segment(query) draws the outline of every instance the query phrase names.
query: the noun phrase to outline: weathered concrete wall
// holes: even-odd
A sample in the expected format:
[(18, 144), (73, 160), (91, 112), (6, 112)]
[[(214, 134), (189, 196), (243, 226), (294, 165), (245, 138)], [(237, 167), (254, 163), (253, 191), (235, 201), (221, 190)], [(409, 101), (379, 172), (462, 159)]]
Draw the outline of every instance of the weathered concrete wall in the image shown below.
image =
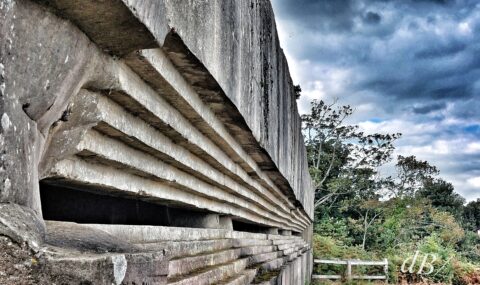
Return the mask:
[[(99, 13), (112, 8), (106, 4), (100, 9), (92, 4), (95, 11), (77, 7), (81, 12), (71, 9), (75, 4), (68, 1), (44, 1), (58, 8), (63, 16), (72, 17), (72, 21), (87, 31), (89, 37), (95, 39), (103, 50), (120, 55), (139, 49), (162, 45), (205, 101), (225, 123), (231, 124), (229, 130), (254, 159), (261, 169), (268, 173), (286, 194), (293, 190), (294, 196), (303, 206), (308, 215), (312, 216), (312, 188), (306, 165), (305, 150), (300, 130), (300, 121), (297, 111), (287, 64), (278, 42), (272, 10), (268, 1), (251, 2), (239, 1), (155, 1), (127, 2), (145, 25), (130, 19), (125, 7), (118, 3), (113, 10), (122, 16), (107, 18), (102, 22), (88, 20), (88, 13)], [(85, 47), (91, 43), (77, 29), (69, 29), (66, 22), (47, 17), (37, 10), (30, 18), (38, 17), (40, 22), (23, 21), (31, 4), (3, 0), (2, 53), (4, 96), (3, 108), (12, 108), (12, 112), (4, 112), (4, 137), (15, 137), (16, 141), (4, 143), (13, 150), (7, 151), (3, 163), (13, 162), (15, 158), (6, 157), (20, 149), (24, 149), (15, 165), (26, 170), (36, 164), (43, 145), (42, 140), (51, 125), (64, 110), (69, 99), (81, 85), (93, 77), (95, 61)], [(30, 201), (36, 197), (34, 170), (30, 169), (27, 179), (17, 181), (14, 174), (3, 177), (5, 189), (10, 189), (12, 184), (29, 191), (16, 191), (2, 194), (33, 206), (36, 202)], [(170, 27), (174, 28), (181, 41), (196, 58), (192, 59), (181, 55), (177, 36), (167, 36)], [(131, 30), (118, 29), (116, 23), (123, 17), (132, 26), (138, 26), (134, 37), (125, 38), (125, 34), (132, 35)], [(11, 75), (22, 73), (31, 80), (20, 87)], [(16, 134), (7, 135), (11, 126)], [(196, 17), (202, 13), (210, 17)], [(42, 63), (38, 67), (32, 63)], [(28, 69), (15, 67), (34, 67)]]
[[(258, 162), (264, 170), (273, 171), (277, 168), (293, 189), (296, 197), (302, 204), (308, 213), (312, 216), (312, 187), (307, 168), (306, 155), (301, 128), (301, 123), (293, 90), (293, 84), (289, 72), (288, 64), (279, 43), (273, 11), (270, 2), (265, 0), (247, 1), (228, 1), (220, 0), (198, 1), (184, 1), (166, 0), (165, 4), (169, 26), (173, 27), (188, 48), (202, 63), (211, 74), (222, 90), (238, 109), (250, 130), (263, 149), (252, 150)], [(199, 85), (205, 84), (201, 78), (193, 78), (194, 84)]]
[(92, 79), (101, 80), (100, 74), (106, 74), (102, 60), (107, 57), (94, 50), (94, 45), (87, 36), (69, 22), (54, 16), (44, 8), (30, 1), (0, 1), (1, 38), (0, 57), (0, 73), (1, 77), (0, 102), (2, 116), (0, 136), (0, 144), (2, 151), (0, 159), (0, 202), (14, 202), (31, 208), (40, 215), (40, 205), (38, 188), (39, 174), (38, 166), (46, 146), (46, 142), (51, 126), (60, 119), (72, 97), (86, 84), (97, 84)]
[[(227, 128), (263, 171), (271, 177), (282, 191), (288, 195), (293, 191), (293, 197), (300, 202), (308, 215), (312, 216), (312, 188), (306, 165), (305, 150), (300, 130), (300, 125), (287, 64), (278, 43), (272, 11), (268, 1), (251, 2), (239, 1), (131, 1), (126, 3), (138, 15), (139, 21), (132, 20), (122, 3), (106, 4), (99, 8), (93, 4), (80, 7), (69, 1), (43, 1), (56, 8), (62, 16), (68, 17), (82, 29), (105, 51), (121, 55), (135, 50), (163, 45), (164, 49), (202, 99), (225, 124), (230, 124)], [(3, 1), (2, 14), (3, 19), (2, 34), (4, 38), (2, 50), (4, 110), (9, 112), (3, 112), (3, 138), (15, 140), (3, 143), (12, 150), (6, 152), (3, 163), (11, 163), (25, 170), (15, 173), (28, 173), (27, 179), (21, 178), (19, 182), (13, 173), (4, 177), (3, 200), (16, 200), (34, 207), (37, 203), (35, 170), (30, 168), (37, 164), (42, 151), (45, 137), (50, 127), (64, 110), (70, 97), (89, 80), (103, 80), (97, 76), (92, 76), (102, 67), (86, 47), (92, 43), (77, 29), (70, 28), (68, 23), (45, 15), (46, 11), (25, 7), (33, 4), (25, 2)], [(121, 16), (106, 18), (101, 23), (89, 19), (108, 9)], [(116, 28), (118, 18), (125, 18), (123, 26), (136, 27), (135, 31)], [(22, 84), (13, 77), (18, 74), (31, 79)], [(28, 191), (7, 191), (12, 185)], [(21, 149), (22, 153), (14, 158), (6, 158)], [(27, 15), (39, 21), (25, 21)], [(169, 28), (175, 28), (175, 33), (166, 34)], [(203, 14), (209, 17), (197, 17)]]
[(310, 284), (311, 280), (311, 273), (313, 269), (313, 257), (312, 250), (308, 250), (301, 255), (297, 258), (289, 262), (284, 266), (276, 279), (274, 284), (282, 285), (299, 284)]
[[(231, 244), (222, 248), (223, 254), (214, 254), (215, 262), (203, 278), (192, 273), (201, 267), (184, 269), (191, 260), (186, 259), (178, 265), (161, 251), (160, 257), (147, 255), (131, 256), (140, 249), (122, 247), (125, 256), (97, 256), (84, 270), (90, 270), (98, 264), (105, 265), (107, 277), (115, 278), (116, 267), (110, 264), (119, 258), (144, 264), (124, 273), (128, 280), (142, 280), (138, 274), (145, 265), (152, 274), (159, 274), (159, 283), (184, 284), (215, 277), (220, 281), (225, 271), (235, 272), (231, 285), (250, 282), (267, 271), (276, 271), (290, 261), (287, 272), (303, 266), (310, 239), (313, 210), (313, 191), (308, 173), (299, 117), (286, 61), (278, 41), (273, 14), (269, 1), (236, 1), (110, 0), (100, 1), (46, 0), (0, 0), (0, 148), (0, 202), (22, 205), (8, 208), (0, 222), (0, 232), (31, 244), (30, 237), (35, 236), (35, 248), (41, 250), (45, 228), (42, 217), (42, 206), (47, 219), (63, 218), (67, 221), (81, 222), (82, 212), (109, 203), (88, 219), (93, 222), (117, 221), (116, 212), (142, 206), (150, 210), (120, 215), (123, 221), (133, 222), (120, 228), (98, 225), (93, 227), (118, 235), (129, 233), (123, 238), (133, 244), (141, 223), (157, 225), (148, 229), (161, 243), (157, 247), (173, 248), (172, 256), (181, 257), (189, 254), (163, 236), (167, 232), (176, 233), (173, 228), (155, 227), (161, 225), (184, 227), (187, 236), (197, 232), (194, 228), (204, 228), (202, 235), (220, 235), (217, 241), (199, 251), (207, 261), (224, 239), (263, 240), (255, 243), (256, 249), (231, 249)], [(46, 230), (46, 246), (65, 247), (68, 243), (49, 238), (69, 224), (59, 227), (50, 225)], [(79, 212), (62, 215), (52, 209), (60, 198), (63, 204), (79, 196), (69, 206)], [(72, 252), (62, 250), (47, 267), (53, 272)], [(37, 215), (30, 228), (21, 230), (24, 234), (16, 234), (21, 217)], [(286, 284), (294, 284), (308, 275), (300, 272)], [(85, 206), (96, 195), (113, 196)], [(89, 248), (99, 241), (85, 235)], [(175, 217), (149, 219), (157, 215), (169, 215), (175, 212)], [(84, 195), (69, 195), (70, 191), (89, 192)], [(55, 196), (51, 189), (64, 192)]]

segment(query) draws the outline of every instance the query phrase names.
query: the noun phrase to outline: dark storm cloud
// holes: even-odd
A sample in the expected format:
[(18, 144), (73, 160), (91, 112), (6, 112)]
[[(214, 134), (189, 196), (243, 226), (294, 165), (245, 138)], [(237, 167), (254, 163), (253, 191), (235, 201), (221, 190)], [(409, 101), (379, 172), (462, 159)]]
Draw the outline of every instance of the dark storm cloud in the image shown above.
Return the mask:
[[(416, 154), (437, 162), (448, 177), (454, 178), (461, 174), (465, 182), (467, 178), (480, 177), (480, 133), (475, 126), (480, 125), (480, 36), (480, 0), (272, 0), (283, 39), (282, 46), (290, 57), (290, 64), (296, 79), (304, 91), (299, 103), (300, 109), (306, 112), (309, 100), (320, 97), (326, 99), (339, 98), (343, 102), (357, 107), (356, 119), (360, 122), (370, 121), (368, 125), (375, 131), (389, 131), (397, 125), (400, 132), (405, 132), (401, 128), (408, 126), (413, 129), (420, 125), (425, 127), (413, 135), (409, 129), (400, 144), (404, 150), (415, 150)], [(473, 190), (464, 185), (463, 191), (471, 194)], [(462, 146), (453, 151), (449, 143)], [(380, 118), (377, 123), (370, 118)], [(432, 130), (428, 130), (430, 125), (436, 125)], [(388, 125), (392, 120), (398, 123)]]
[(298, 33), (299, 40), (290, 42), (286, 48), (294, 53), (297, 58), (312, 60), (329, 67), (341, 68), (346, 67), (364, 76), (348, 86), (350, 94), (367, 89), (378, 93), (383, 96), (391, 96), (398, 100), (416, 98), (420, 100), (427, 100), (443, 98), (459, 99), (473, 96), (475, 92), (472, 77), (480, 78), (480, 60), (479, 53), (480, 34), (475, 30), (480, 24), (480, 17), (471, 16), (479, 9), (474, 1), (436, 1), (430, 0), (390, 1), (344, 0), (338, 1), (316, 0), (273, 0), (278, 14), (283, 18), (288, 19), (290, 31)]
[(445, 102), (440, 102), (442, 103), (433, 103), (420, 106), (413, 107), (413, 112), (416, 114), (428, 114), (432, 112), (440, 110), (445, 109), (446, 105)]
[(423, 50), (421, 50), (415, 53), (415, 58), (420, 59), (432, 59), (440, 57), (451, 56), (463, 51), (467, 48), (466, 44), (462, 42), (452, 42), (445, 46), (437, 46), (429, 47)]
[(441, 98), (445, 98), (456, 99), (469, 96), (471, 95), (471, 91), (469, 87), (463, 84), (461, 85), (456, 85), (445, 87), (441, 87), (437, 89), (431, 91), (430, 94), (432, 94), (432, 98), (438, 99)]
[(448, 0), (418, 0), (421, 2), (430, 2), (438, 4), (446, 4), (453, 1)]
[(380, 23), (381, 19), (381, 16), (377, 13), (369, 11), (368, 11), (363, 18), (364, 22), (370, 24), (376, 24)]

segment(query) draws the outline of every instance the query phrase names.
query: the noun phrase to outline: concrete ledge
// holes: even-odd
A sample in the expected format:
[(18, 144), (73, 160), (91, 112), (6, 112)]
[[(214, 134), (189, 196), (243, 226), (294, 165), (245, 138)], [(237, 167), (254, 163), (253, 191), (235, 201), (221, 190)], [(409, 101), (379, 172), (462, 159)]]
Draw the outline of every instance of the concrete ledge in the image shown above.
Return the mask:
[(75, 223), (66, 222), (46, 221), (47, 230), (45, 242), (49, 247), (54, 247), (74, 252), (89, 253), (96, 253), (98, 254), (108, 252), (126, 253), (139, 252), (140, 249), (122, 239), (103, 231), (79, 224)]
[(242, 274), (234, 276), (217, 284), (221, 285), (248, 285), (252, 282), (255, 277), (257, 270), (253, 269), (248, 269), (250, 270), (245, 270)]
[[(54, 12), (60, 16), (73, 22), (106, 52), (116, 55), (123, 55), (135, 50), (141, 49), (158, 47), (159, 45), (155, 36), (150, 31), (138, 18), (134, 13), (134, 7), (130, 7), (120, 0), (97, 1), (93, 0), (83, 0), (81, 6), (77, 1), (71, 0), (38, 0), (38, 2), (44, 3), (53, 8)], [(160, 4), (152, 6), (143, 5), (151, 9), (156, 9), (158, 14), (165, 10), (164, 5)], [(162, 21), (162, 17), (158, 17), (157, 21)], [(165, 31), (167, 30), (165, 22)]]
[[(140, 51), (130, 55), (125, 59), (126, 63), (146, 81), (157, 90), (162, 93), (168, 102), (178, 110), (187, 118), (203, 133), (219, 146), (237, 163), (244, 168), (247, 173), (255, 173), (255, 175), (265, 187), (273, 188), (276, 193), (280, 191), (266, 175), (260, 170), (255, 161), (246, 153), (244, 149), (234, 137), (227, 131), (226, 127), (219, 119), (216, 115), (200, 98), (193, 88), (186, 82), (184, 78), (160, 49)], [(248, 180), (244, 175), (241, 180)]]
[(202, 272), (189, 276), (184, 276), (177, 278), (168, 278), (168, 284), (173, 285), (189, 285), (194, 284), (205, 285), (217, 283), (223, 279), (236, 275), (240, 273), (246, 268), (247, 264), (247, 259), (241, 259), (222, 265), (205, 268)]
[(272, 245), (272, 241), (270, 240), (266, 240), (248, 239), (234, 239), (233, 242), (233, 247), (239, 248), (239, 247), (258, 246)]
[[(282, 217), (278, 218), (277, 214), (269, 204), (265, 203), (260, 207), (258, 202), (252, 203), (254, 197), (246, 191), (239, 190), (236, 195), (226, 192), (222, 189), (206, 183), (197, 178), (175, 168), (149, 155), (127, 147), (124, 144), (112, 139), (91, 131), (86, 134), (83, 141), (78, 147), (80, 151), (88, 151), (80, 156), (86, 156), (90, 161), (101, 161), (105, 164), (111, 164), (128, 172), (134, 170), (135, 174), (155, 180), (164, 181), (180, 189), (188, 189), (192, 192), (198, 192), (208, 196), (213, 200), (223, 201), (237, 207), (241, 207), (249, 211), (254, 212), (278, 223), (283, 226), (301, 228), (298, 224)], [(248, 197), (250, 201), (238, 199), (238, 194), (242, 194)], [(77, 176), (80, 183), (82, 179), (80, 171)], [(270, 206), (271, 211), (264, 210), (265, 206)], [(203, 208), (208, 208), (206, 204)]]
[(240, 249), (240, 256), (246, 256), (255, 255), (259, 254), (272, 252), (276, 250), (276, 248), (275, 246), (267, 245), (265, 246), (255, 246), (245, 247)]
[(227, 230), (213, 229), (203, 229), (181, 228), (170, 227), (148, 226), (133, 226), (111, 225), (100, 225), (90, 224), (87, 226), (105, 231), (118, 237), (123, 238), (133, 243), (149, 243), (167, 241), (187, 241), (210, 240), (215, 240), (229, 238), (232, 236), (232, 232)]
[(114, 254), (92, 255), (90, 256), (84, 255), (61, 257), (48, 257), (45, 270), (55, 276), (63, 276), (63, 278), (77, 284), (94, 280), (100, 284), (130, 284), (134, 283), (141, 284), (146, 282), (160, 284), (167, 279), (168, 267), (168, 261), (164, 260), (162, 255), (151, 253), (142, 253), (140, 254)]
[[(73, 158), (57, 163), (53, 171), (52, 179), (58, 179), (49, 182), (59, 185), (64, 184), (81, 188), (99, 191), (105, 194), (109, 191), (115, 195), (128, 195), (137, 196), (139, 193), (139, 185), (141, 185), (142, 196), (147, 200), (150, 198), (152, 202), (190, 205), (198, 208), (225, 214), (232, 215), (263, 224), (271, 224), (282, 227), (290, 228), (290, 226), (272, 221), (270, 218), (264, 218), (253, 212), (247, 208), (233, 207), (215, 198), (213, 199), (201, 195), (193, 196), (196, 198), (192, 200), (192, 192), (185, 191), (185, 189), (179, 189), (162, 182), (149, 179), (122, 171), (111, 166), (107, 166), (100, 164), (89, 163), (78, 158)], [(82, 173), (81, 184), (78, 180), (78, 171)]]
[(275, 259), (281, 256), (283, 254), (280, 252), (266, 252), (268, 253), (257, 254), (250, 257), (249, 258), (249, 265), (251, 266), (260, 263)]
[[(117, 92), (108, 92), (109, 97), (137, 116), (169, 137), (175, 142), (183, 146), (203, 159), (214, 165), (218, 164), (223, 167), (227, 166), (230, 172), (236, 173), (239, 169), (222, 150), (211, 141), (209, 140), (198, 130), (177, 110), (171, 106), (153, 90), (127, 68), (122, 67), (118, 69), (118, 75), (119, 85), (111, 88), (117, 90)], [(306, 224), (310, 223), (309, 220)]]
[(260, 268), (265, 271), (272, 271), (280, 269), (284, 264), (286, 259), (284, 258), (286, 257), (280, 257), (275, 259), (274, 259), (261, 264)]
[(138, 247), (145, 251), (153, 251), (164, 250), (167, 256), (172, 259), (187, 256), (197, 255), (206, 252), (212, 252), (224, 250), (232, 248), (233, 243), (233, 239), (214, 239), (210, 240), (182, 241), (169, 241), (149, 243), (138, 243), (134, 245)]
[(197, 270), (201, 268), (219, 265), (220, 264), (224, 264), (232, 261), (238, 259), (239, 255), (239, 250), (231, 249), (221, 251), (188, 257), (184, 257), (177, 259), (170, 260), (169, 265), (169, 278), (174, 278), (181, 275), (185, 275)]
[[(257, 240), (260, 244), (251, 245), (254, 247), (258, 246), (264, 246), (269, 247), (271, 244), (276, 242), (275, 238), (283, 236), (277, 236), (247, 232), (243, 232), (220, 229), (207, 229), (189, 228), (173, 227), (151, 226), (119, 225), (86, 224), (86, 226), (104, 231), (120, 238), (124, 238), (130, 242), (138, 244), (140, 243), (144, 244), (161, 242), (166, 241), (187, 241), (210, 240), (233, 239), (234, 247), (244, 247), (245, 244), (250, 244)], [(288, 240), (290, 245), (306, 244), (301, 238), (295, 237), (295, 239)], [(262, 243), (269, 243), (266, 245), (262, 245)]]
[[(280, 197), (274, 196), (267, 191), (261, 188), (244, 187), (249, 181), (248, 176), (241, 176), (247, 180), (234, 180), (230, 179), (231, 174), (237, 175), (238, 170), (231, 161), (227, 158), (219, 165), (210, 165), (197, 156), (172, 141), (161, 133), (149, 126), (144, 122), (127, 113), (119, 106), (107, 99), (94, 94), (90, 94), (92, 100), (98, 100), (98, 105), (99, 111), (102, 115), (104, 124), (99, 124), (94, 128), (107, 135), (120, 140), (127, 144), (132, 146), (158, 158), (198, 177), (200, 177), (208, 183), (224, 189), (232, 193), (237, 193), (247, 197), (253, 203), (259, 204), (267, 207), (271, 204), (281, 208), (278, 214), (284, 216), (288, 209), (279, 199)], [(216, 170), (224, 168), (223, 172)], [(253, 196), (258, 193), (261, 197)], [(305, 222), (300, 219), (298, 220), (305, 224)], [(81, 151), (80, 147), (77, 151)], [(229, 175), (225, 177), (225, 173)]]

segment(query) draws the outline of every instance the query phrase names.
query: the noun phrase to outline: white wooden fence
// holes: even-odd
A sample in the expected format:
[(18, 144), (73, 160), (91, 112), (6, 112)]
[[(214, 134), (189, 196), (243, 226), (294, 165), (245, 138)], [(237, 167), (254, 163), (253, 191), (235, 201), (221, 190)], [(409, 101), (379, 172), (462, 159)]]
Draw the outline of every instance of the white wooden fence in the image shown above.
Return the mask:
[[(327, 260), (315, 259), (313, 264), (325, 264), (346, 265), (346, 270), (344, 275), (312, 275), (312, 279), (341, 279), (345, 277), (348, 280), (360, 279), (365, 280), (385, 280), (388, 284), (388, 262), (387, 258), (382, 261), (373, 261), (351, 260)], [(352, 266), (356, 265), (369, 266), (383, 266), (384, 271), (384, 275), (371, 276), (363, 275), (352, 275)]]

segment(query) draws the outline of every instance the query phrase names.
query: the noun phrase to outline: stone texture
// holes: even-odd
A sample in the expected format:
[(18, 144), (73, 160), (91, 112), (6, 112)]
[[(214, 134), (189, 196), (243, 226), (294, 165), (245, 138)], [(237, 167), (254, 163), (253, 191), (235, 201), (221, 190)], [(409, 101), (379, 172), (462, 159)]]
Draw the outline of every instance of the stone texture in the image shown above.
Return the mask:
[(205, 269), (205, 270), (195, 274), (181, 278), (172, 278), (168, 280), (168, 284), (175, 285), (200, 284), (201, 285), (214, 284), (221, 281), (221, 280), (238, 274), (242, 272), (246, 267), (247, 263), (247, 259), (240, 259), (229, 263), (220, 265)]
[(168, 273), (171, 278), (176, 277), (180, 275), (185, 275), (193, 272), (199, 269), (206, 267), (215, 266), (220, 264), (224, 264), (232, 261), (238, 259), (239, 255), (239, 250), (229, 249), (230, 250), (218, 251), (206, 254), (193, 256), (170, 260)]
[(80, 256), (76, 256), (60, 257), (56, 256), (47, 258), (44, 270), (54, 276), (62, 276), (62, 279), (68, 280), (65, 284), (161, 284), (165, 284), (167, 271), (167, 264), (161, 255), (145, 253), (137, 254), (124, 254)]
[(0, 204), (0, 235), (8, 236), (17, 243), (20, 244), (26, 243), (31, 249), (38, 250), (42, 244), (45, 238), (45, 225), (43, 221), (39, 219), (31, 209), (14, 204), (9, 203), (7, 204)]
[(138, 252), (140, 249), (123, 240), (100, 230), (94, 229), (90, 227), (81, 225), (75, 223), (48, 221), (47, 223), (47, 231), (45, 241), (45, 243), (51, 246), (67, 250), (82, 252), (99, 253), (118, 252), (122, 253), (129, 252)]
[[(40, 247), (36, 257), (31, 257), (35, 262), (28, 268), (25, 277), (35, 280), (36, 284), (47, 284), (58, 282), (62, 284), (79, 284), (83, 282), (94, 284), (248, 284), (263, 284), (253, 281), (258, 279), (273, 284), (282, 279), (283, 274), (288, 274), (289, 278), (287, 283), (277, 283), (294, 285), (307, 278), (309, 256), (308, 246), (297, 239), (287, 239), (292, 246), (297, 246), (297, 252), (291, 256), (286, 255), (273, 245), (272, 235), (264, 235), (205, 229), (179, 228), (170, 230), (171, 236), (156, 235), (164, 240), (153, 244), (149, 242), (133, 245), (118, 232), (111, 231), (112, 235), (99, 229), (108, 227), (104, 225), (80, 225), (73, 223), (48, 221), (46, 244)], [(146, 227), (124, 225), (115, 228), (123, 228), (123, 234), (129, 229)], [(210, 237), (223, 234), (227, 239), (210, 240)], [(266, 247), (265, 240), (271, 245)], [(178, 238), (182, 241), (172, 241)], [(244, 242), (238, 242), (244, 238)], [(242, 248), (242, 244), (248, 245)]]
[[(75, 24), (91, 39), (106, 52), (111, 54), (120, 56), (136, 50), (159, 47), (155, 37), (148, 28), (139, 21), (136, 14), (140, 13), (142, 16), (150, 10), (160, 13), (165, 10), (163, 3), (159, 1), (148, 3), (150, 5), (124, 5), (134, 1), (125, 1), (126, 3), (119, 0), (96, 1), (92, 0), (82, 1), (82, 5), (79, 5), (78, 1), (72, 0), (40, 0), (39, 2), (53, 8), (53, 11), (61, 17), (71, 20)], [(161, 24), (162, 18), (157, 18), (157, 23)], [(141, 7), (142, 11), (136, 11), (137, 7)], [(158, 39), (162, 39), (161, 34)]]
[(69, 22), (55, 17), (43, 7), (30, 1), (12, 1), (2, 0), (0, 7), (1, 35), (2, 39), (0, 49), (1, 83), (0, 98), (2, 125), (0, 132), (0, 144), (2, 151), (0, 158), (0, 202), (12, 202), (32, 208), (40, 217), (41, 215), (38, 187), (39, 176), (37, 166), (46, 147), (46, 137), (51, 126), (60, 119), (73, 95), (77, 93), (81, 86), (87, 84), (95, 85), (93, 78), (98, 78), (98, 73), (105, 73), (100, 53), (92, 53), (93, 43), (77, 28)]
[(140, 243), (135, 245), (139, 247), (143, 250), (148, 251), (153, 251), (164, 250), (166, 255), (170, 258), (180, 258), (180, 257), (197, 255), (206, 252), (212, 252), (224, 250), (231, 248), (233, 243), (232, 239), (215, 239), (211, 240), (189, 241), (167, 241), (152, 243)]

